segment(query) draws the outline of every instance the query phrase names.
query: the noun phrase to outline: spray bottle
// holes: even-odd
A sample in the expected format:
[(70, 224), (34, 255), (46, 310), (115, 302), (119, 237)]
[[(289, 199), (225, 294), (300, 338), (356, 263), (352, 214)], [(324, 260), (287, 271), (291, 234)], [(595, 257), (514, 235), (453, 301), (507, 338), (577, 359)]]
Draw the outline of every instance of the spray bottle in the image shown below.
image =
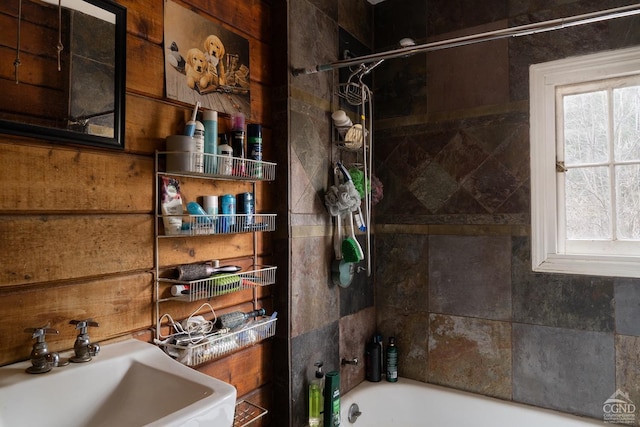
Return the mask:
[(205, 156), (204, 173), (209, 174), (214, 174), (216, 170), (216, 161), (218, 133), (218, 115), (216, 111), (205, 110), (202, 114), (203, 122), (205, 131), (204, 134), (204, 150)]

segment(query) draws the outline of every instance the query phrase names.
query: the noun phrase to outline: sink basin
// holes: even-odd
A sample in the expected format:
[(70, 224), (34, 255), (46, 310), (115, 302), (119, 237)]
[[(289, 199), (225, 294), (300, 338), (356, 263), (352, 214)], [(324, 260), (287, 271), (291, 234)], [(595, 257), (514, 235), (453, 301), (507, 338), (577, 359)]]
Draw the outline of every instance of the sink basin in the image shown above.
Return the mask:
[(85, 427), (196, 426), (229, 427), (233, 424), (236, 395), (236, 390), (233, 386), (187, 367), (172, 359), (157, 346), (133, 339), (103, 346), (100, 353), (89, 362), (59, 367), (45, 374), (26, 374), (25, 369), (32, 364), (28, 361), (0, 367), (0, 427), (20, 426), (25, 427)]

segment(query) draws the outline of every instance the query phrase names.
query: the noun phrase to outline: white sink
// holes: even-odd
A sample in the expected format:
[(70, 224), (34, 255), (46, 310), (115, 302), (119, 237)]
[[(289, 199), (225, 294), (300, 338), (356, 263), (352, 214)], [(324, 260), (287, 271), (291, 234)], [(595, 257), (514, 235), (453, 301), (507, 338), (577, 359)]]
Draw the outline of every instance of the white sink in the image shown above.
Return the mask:
[(233, 386), (187, 367), (172, 359), (156, 346), (134, 339), (102, 346), (100, 353), (87, 363), (72, 363), (68, 366), (53, 368), (50, 372), (42, 374), (28, 374), (24, 370), (32, 364), (28, 361), (0, 367), (0, 427), (89, 427), (192, 426), (231, 427), (233, 420), (237, 392)]

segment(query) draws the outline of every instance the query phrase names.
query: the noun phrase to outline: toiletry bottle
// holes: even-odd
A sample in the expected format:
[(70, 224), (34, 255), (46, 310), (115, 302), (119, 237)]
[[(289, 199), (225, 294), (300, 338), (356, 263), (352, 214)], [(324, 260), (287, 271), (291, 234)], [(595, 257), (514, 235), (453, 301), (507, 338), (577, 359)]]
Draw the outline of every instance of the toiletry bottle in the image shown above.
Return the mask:
[(377, 340), (377, 336), (374, 336), (373, 340), (366, 344), (365, 353), (365, 365), (366, 373), (365, 371), (366, 381), (377, 382), (381, 381), (381, 366), (382, 354), (380, 350), (380, 346)]
[(384, 349), (383, 338), (382, 334), (378, 333), (374, 336), (374, 341), (377, 342), (380, 348), (380, 371), (381, 375), (386, 372), (385, 371), (384, 364), (385, 354)]
[(398, 350), (395, 344), (395, 338), (390, 336), (388, 346), (386, 352), (386, 363), (387, 367), (386, 380), (389, 382), (398, 382)]
[[(245, 116), (241, 113), (235, 113), (232, 118), (232, 138), (231, 145), (233, 149), (233, 157), (240, 159), (245, 159)], [(236, 170), (234, 171), (234, 175), (241, 176), (245, 175), (245, 161), (238, 161), (236, 165)]]
[(236, 311), (218, 316), (216, 323), (216, 327), (221, 328), (234, 328), (241, 325), (251, 318), (264, 315), (266, 311), (265, 311), (264, 307), (260, 309), (245, 313), (240, 311)]
[(216, 170), (216, 157), (212, 155), (217, 155), (218, 127), (218, 116), (216, 111), (207, 110), (202, 112), (203, 124), (205, 129), (204, 136), (204, 148), (205, 156), (204, 173), (209, 174), (214, 174)]
[(255, 201), (253, 193), (249, 192), (237, 194), (237, 215), (243, 215), (241, 218), (245, 220), (245, 225), (249, 228), (253, 223), (255, 211)]
[(251, 177), (262, 178), (262, 126), (258, 124), (247, 124), (247, 158), (257, 162), (252, 162), (248, 172)]
[(196, 152), (194, 161), (195, 167), (195, 172), (200, 173), (204, 173), (204, 144), (205, 146), (204, 131), (205, 129), (203, 123), (199, 121), (195, 121), (195, 129), (193, 137), (195, 142), (195, 150)]
[(218, 156), (218, 164), (217, 173), (220, 175), (232, 175), (233, 169), (233, 151), (232, 147), (228, 144), (228, 138), (226, 134), (221, 134), (219, 140), (219, 144), (217, 148)]
[(324, 427), (335, 427), (340, 425), (340, 376), (338, 371), (331, 371), (326, 374), (325, 379), (324, 408), (323, 419)]
[(314, 364), (317, 369), (315, 373), (315, 377), (310, 381), (309, 388), (309, 427), (321, 427), (322, 423), (323, 408), (324, 380), (324, 374), (322, 371), (323, 361), (319, 361)]

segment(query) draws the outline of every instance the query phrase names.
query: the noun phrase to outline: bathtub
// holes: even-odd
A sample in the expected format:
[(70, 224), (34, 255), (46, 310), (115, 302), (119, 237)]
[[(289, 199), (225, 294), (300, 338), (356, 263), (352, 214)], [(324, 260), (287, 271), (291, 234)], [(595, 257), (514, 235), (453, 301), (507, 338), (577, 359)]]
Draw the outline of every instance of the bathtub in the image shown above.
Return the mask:
[[(548, 410), (501, 400), (402, 378), (396, 383), (389, 383), (384, 380), (378, 383), (365, 382), (357, 386), (341, 398), (341, 427), (387, 427), (391, 426), (412, 427), (454, 427), (478, 425), (497, 427), (560, 427), (597, 426), (610, 425), (594, 419), (583, 418)], [(348, 416), (350, 405), (358, 404), (361, 414), (354, 423), (349, 423)]]

